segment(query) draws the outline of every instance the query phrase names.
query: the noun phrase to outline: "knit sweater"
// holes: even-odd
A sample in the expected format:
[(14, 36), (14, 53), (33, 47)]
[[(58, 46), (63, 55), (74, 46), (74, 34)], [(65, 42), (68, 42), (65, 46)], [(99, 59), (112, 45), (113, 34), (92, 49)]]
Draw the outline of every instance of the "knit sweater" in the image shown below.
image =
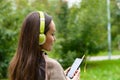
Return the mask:
[(55, 60), (51, 58), (50, 59), (47, 55), (43, 56), (45, 57), (46, 65), (46, 80), (67, 80), (63, 69), (61, 65)]

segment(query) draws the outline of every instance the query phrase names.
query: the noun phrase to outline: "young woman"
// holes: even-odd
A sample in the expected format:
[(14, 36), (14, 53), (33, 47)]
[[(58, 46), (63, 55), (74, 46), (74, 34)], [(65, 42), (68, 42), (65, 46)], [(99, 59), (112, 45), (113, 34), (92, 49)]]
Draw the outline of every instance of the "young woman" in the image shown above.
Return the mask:
[[(62, 67), (61, 66), (56, 60), (49, 58), (45, 52), (46, 51), (50, 51), (52, 50), (52, 46), (55, 40), (55, 35), (54, 35), (56, 30), (54, 22), (52, 19), (52, 17), (45, 13), (41, 11), (37, 11), (35, 12), (31, 12), (25, 19), (22, 25), (19, 41), (17, 51), (16, 49), (16, 53), (10, 63), (9, 68), (9, 76), (10, 80), (70, 80), (66, 75), (64, 72)], [(71, 80), (79, 80), (79, 78), (80, 70), (77, 70), (75, 74)]]

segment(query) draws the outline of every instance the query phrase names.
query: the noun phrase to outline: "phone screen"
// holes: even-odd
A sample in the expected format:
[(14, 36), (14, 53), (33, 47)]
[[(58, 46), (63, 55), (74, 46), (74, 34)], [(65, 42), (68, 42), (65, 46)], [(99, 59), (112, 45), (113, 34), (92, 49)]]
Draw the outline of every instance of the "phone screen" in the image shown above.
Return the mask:
[(73, 64), (72, 65), (70, 70), (67, 75), (70, 79), (71, 78), (73, 77), (75, 72), (79, 67), (81, 63), (83, 60), (83, 58), (76, 58)]

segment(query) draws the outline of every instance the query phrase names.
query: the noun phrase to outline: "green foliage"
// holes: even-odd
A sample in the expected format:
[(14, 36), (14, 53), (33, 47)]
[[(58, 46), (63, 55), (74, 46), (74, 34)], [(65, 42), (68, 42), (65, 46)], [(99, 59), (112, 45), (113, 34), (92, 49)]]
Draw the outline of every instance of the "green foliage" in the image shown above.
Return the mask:
[(111, 21), (112, 28), (111, 29), (112, 37), (113, 43), (112, 41), (113, 49), (119, 49), (120, 51), (120, 30), (119, 32), (120, 28), (119, 25), (120, 27), (120, 10), (117, 5), (115, 1), (111, 1), (111, 10), (112, 8), (111, 15), (112, 18)]
[[(4, 4), (4, 0), (1, 0), (0, 3), (1, 7), (0, 8), (0, 18), (1, 16), (0, 21), (0, 78), (5, 77), (6, 77), (7, 73), (6, 75), (7, 69), (9, 58), (12, 52), (14, 52), (15, 48), (14, 50), (15, 47), (14, 47), (16, 32), (14, 31), (15, 27), (16, 22), (15, 24), (14, 20), (15, 21), (14, 13), (9, 11), (12, 11), (11, 4), (9, 1), (5, 3)], [(12, 21), (14, 22), (11, 22)]]
[[(105, 12), (104, 14), (108, 14), (106, 12), (105, 6), (106, 8), (106, 3), (105, 1), (101, 1), (97, 0), (96, 1), (90, 0), (85, 0), (79, 5), (81, 5), (79, 9), (77, 6), (73, 6), (73, 7), (69, 9), (67, 7), (63, 7), (66, 5), (61, 5), (62, 7), (61, 12), (62, 12), (61, 17), (59, 14), (59, 19), (62, 20), (61, 23), (62, 26), (59, 27), (59, 33), (60, 38), (61, 36), (63, 37), (60, 43), (62, 47), (61, 49), (62, 51), (61, 56), (63, 60), (63, 62), (61, 62), (65, 68), (67, 66), (67, 67), (71, 65), (64, 65), (69, 61), (70, 63), (67, 64), (71, 64), (74, 60), (75, 57), (82, 57), (84, 53), (85, 54), (95, 54), (99, 52), (100, 50), (104, 50), (107, 45), (106, 41), (105, 41), (107, 37), (106, 25), (107, 19), (106, 15), (104, 15), (103, 16), (103, 12)], [(63, 10), (65, 11), (63, 13), (62, 9)], [(72, 54), (73, 53), (75, 54)]]
[[(108, 51), (101, 51), (95, 56), (104, 56), (108, 55)], [(112, 52), (112, 55), (120, 55), (120, 50), (115, 50), (115, 48)]]
[[(105, 27), (106, 27), (106, 18), (105, 16), (107, 15), (101, 16), (103, 15), (102, 12), (106, 12), (105, 11), (103, 7), (105, 7), (105, 3), (103, 0), (101, 3), (97, 0), (98, 1), (89, 1), (84, 0), (83, 2), (82, 0), (81, 6), (80, 8), (76, 7), (75, 6), (70, 9), (68, 25), (67, 26), (68, 30), (67, 34), (68, 34), (66, 39), (67, 39), (65, 43), (63, 42), (64, 47), (66, 47), (66, 44), (68, 49), (65, 49), (67, 52), (69, 48), (70, 50), (80, 52), (85, 54), (86, 53), (90, 54), (92, 53), (96, 53), (102, 49), (103, 49), (105, 45), (103, 45), (107, 34)], [(87, 4), (88, 6), (86, 6)], [(102, 30), (102, 34), (101, 32)], [(101, 38), (102, 36), (102, 40)], [(89, 5), (88, 4), (89, 2)], [(71, 43), (73, 44), (70, 44)]]
[[(62, 2), (60, 6), (61, 6), (60, 9), (59, 14), (57, 14), (60, 22), (58, 26), (58, 34), (59, 32), (58, 36), (60, 40), (60, 44), (61, 48), (59, 48), (59, 50), (62, 50), (60, 54), (62, 59), (63, 59), (63, 62), (60, 62), (65, 65), (62, 66), (66, 66), (65, 64), (68, 61), (72, 62), (75, 57), (80, 57), (84, 54), (92, 55), (95, 54), (100, 53), (98, 52), (107, 50), (108, 46), (107, 37), (107, 7), (106, 3), (107, 4), (106, 0), (101, 0), (103, 1), (98, 0), (94, 1), (95, 0), (84, 0), (80, 3), (80, 7), (74, 6), (68, 9), (66, 3)], [(119, 15), (118, 11), (119, 11), (116, 6), (115, 1), (111, 1), (111, 5), (114, 5), (112, 6), (111, 7), (111, 13), (113, 14), (111, 18), (114, 22), (112, 22), (112, 41), (113, 39), (112, 44), (117, 45), (119, 48), (120, 43), (119, 39), (115, 36), (118, 36), (119, 32), (119, 17), (118, 19)], [(70, 57), (66, 57), (70, 55), (74, 58), (72, 60)], [(75, 55), (75, 56), (72, 54), (73, 52)], [(115, 18), (115, 16), (116, 16), (118, 17)], [(115, 46), (112, 47), (116, 48)], [(58, 49), (57, 48), (57, 53), (58, 51)], [(117, 39), (117, 43), (116, 41)], [(115, 11), (117, 12), (114, 12)], [(115, 14), (116, 13), (118, 14)]]

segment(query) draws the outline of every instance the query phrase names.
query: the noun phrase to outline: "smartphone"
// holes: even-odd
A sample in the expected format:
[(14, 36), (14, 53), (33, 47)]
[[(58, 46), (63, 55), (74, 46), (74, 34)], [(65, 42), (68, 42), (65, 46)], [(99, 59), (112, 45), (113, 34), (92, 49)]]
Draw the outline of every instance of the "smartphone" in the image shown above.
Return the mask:
[(72, 79), (76, 70), (78, 69), (83, 60), (84, 56), (81, 58), (76, 58), (69, 71), (67, 75), (68, 77)]

